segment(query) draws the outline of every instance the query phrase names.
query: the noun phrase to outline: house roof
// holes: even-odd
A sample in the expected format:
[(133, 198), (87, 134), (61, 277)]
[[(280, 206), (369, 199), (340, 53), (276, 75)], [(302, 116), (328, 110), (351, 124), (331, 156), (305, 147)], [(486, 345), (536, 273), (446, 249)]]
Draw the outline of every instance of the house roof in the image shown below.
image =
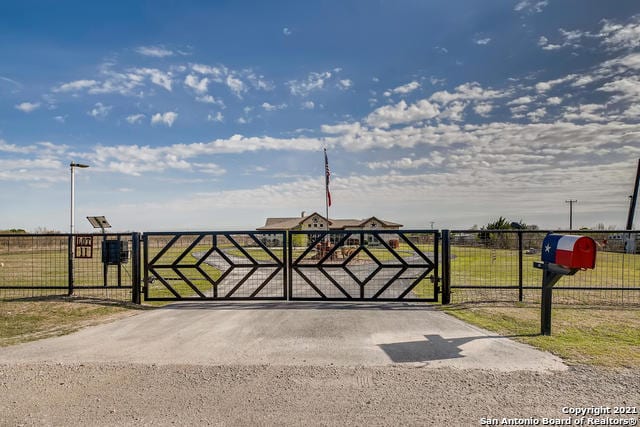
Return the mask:
[[(257, 230), (285, 230), (292, 229), (296, 227), (306, 220), (316, 215), (323, 219), (326, 218), (316, 212), (303, 217), (287, 217), (283, 218), (273, 217), (267, 218), (264, 226), (257, 228)], [(378, 221), (383, 227), (402, 227), (402, 224), (389, 221), (382, 220), (374, 216), (364, 219), (329, 219), (329, 229), (338, 229), (357, 228), (361, 227), (368, 222), (372, 220)]]

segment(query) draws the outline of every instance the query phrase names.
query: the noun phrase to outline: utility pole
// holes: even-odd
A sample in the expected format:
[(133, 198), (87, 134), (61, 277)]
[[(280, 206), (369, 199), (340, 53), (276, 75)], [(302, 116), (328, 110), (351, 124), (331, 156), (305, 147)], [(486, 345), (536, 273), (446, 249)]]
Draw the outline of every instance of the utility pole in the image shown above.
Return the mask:
[(434, 230), (432, 229), (434, 229), (434, 226), (435, 222), (434, 221), (430, 221), (430, 229)]
[(626, 226), (626, 230), (632, 230), (633, 226), (634, 219), (635, 209), (637, 202), (640, 183), (640, 160), (639, 158), (634, 188), (633, 195), (630, 196), (630, 205), (629, 209), (627, 222)]
[(572, 218), (573, 216), (573, 204), (578, 202), (577, 200), (573, 199), (568, 199), (570, 200), (565, 200), (565, 203), (568, 203), (570, 207), (569, 220), (569, 230), (572, 230), (573, 226)]

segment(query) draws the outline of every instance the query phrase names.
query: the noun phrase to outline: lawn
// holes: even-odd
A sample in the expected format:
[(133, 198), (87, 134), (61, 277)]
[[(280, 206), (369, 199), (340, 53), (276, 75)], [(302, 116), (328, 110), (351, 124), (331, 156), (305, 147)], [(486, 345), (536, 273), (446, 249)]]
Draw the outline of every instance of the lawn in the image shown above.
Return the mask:
[(99, 299), (52, 296), (53, 297), (7, 299), (0, 300), (0, 347), (51, 337), (69, 334), (84, 327), (106, 322), (134, 314), (149, 307), (139, 306), (133, 304)]
[(640, 368), (640, 307), (607, 307), (554, 305), (552, 316), (552, 336), (540, 336), (540, 307), (536, 304), (508, 303), (466, 303), (440, 307), (446, 312), (460, 319), (497, 333), (550, 352), (560, 357), (568, 364), (580, 364), (621, 368)]

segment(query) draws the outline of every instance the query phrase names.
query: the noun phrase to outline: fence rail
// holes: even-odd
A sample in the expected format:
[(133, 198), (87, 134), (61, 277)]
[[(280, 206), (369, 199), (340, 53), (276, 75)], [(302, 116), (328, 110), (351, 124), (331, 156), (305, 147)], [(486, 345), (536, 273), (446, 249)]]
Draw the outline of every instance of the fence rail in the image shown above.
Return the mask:
[[(139, 270), (139, 233), (110, 233), (103, 234), (0, 234), (0, 298), (14, 298), (59, 295), (75, 295), (139, 301), (137, 294), (140, 275)], [(111, 265), (103, 263), (103, 249), (105, 240), (119, 241), (121, 246), (127, 250), (130, 255), (126, 263), (120, 263)]]
[[(533, 261), (539, 260), (542, 241), (550, 231), (544, 230), (453, 230), (443, 232), (448, 235), (450, 259), (442, 261), (449, 264), (450, 302), (514, 301), (539, 302), (541, 295), (541, 272), (533, 268)], [(596, 241), (597, 248), (596, 269), (580, 272), (574, 276), (564, 278), (554, 288), (554, 298), (559, 302), (593, 304), (640, 304), (640, 254), (637, 253), (640, 245), (635, 245), (635, 253), (627, 253), (624, 243), (630, 239), (636, 242), (640, 239), (640, 231), (620, 231), (566, 230), (552, 232), (563, 234), (577, 234), (589, 236)]]
[[(420, 231), (400, 230), (396, 232), (349, 230), (330, 233), (324, 254), (322, 247), (323, 237), (310, 232), (233, 232), (147, 233), (143, 235), (148, 248), (146, 263), (156, 268), (158, 274), (146, 277), (146, 296), (153, 299), (176, 296), (170, 288), (183, 297), (199, 297), (198, 291), (216, 300), (221, 297), (248, 298), (256, 297), (312, 299), (325, 297), (331, 299), (393, 298), (412, 296), (434, 299), (440, 293), (442, 303), (459, 302), (512, 301), (539, 302), (541, 297), (541, 271), (533, 268), (533, 262), (539, 260), (542, 241), (549, 230), (464, 230)], [(128, 300), (140, 303), (142, 279), (141, 233), (111, 233), (81, 235), (59, 234), (0, 234), (0, 298), (13, 298), (69, 294)], [(571, 304), (640, 304), (640, 231), (613, 231), (573, 230), (554, 233), (587, 235), (597, 242), (596, 269), (563, 278), (554, 288), (555, 301)], [(119, 240), (129, 251), (127, 262), (111, 265), (103, 263), (103, 240)], [(624, 249), (627, 241), (637, 242), (633, 254)], [(392, 296), (401, 281), (409, 284)], [(224, 277), (222, 271), (232, 266), (233, 272)], [(160, 258), (153, 260), (164, 248), (168, 248)], [(182, 284), (185, 289), (176, 289), (174, 283)], [(395, 284), (388, 282), (396, 276), (399, 281)], [(80, 237), (92, 237), (84, 241), (76, 241)]]

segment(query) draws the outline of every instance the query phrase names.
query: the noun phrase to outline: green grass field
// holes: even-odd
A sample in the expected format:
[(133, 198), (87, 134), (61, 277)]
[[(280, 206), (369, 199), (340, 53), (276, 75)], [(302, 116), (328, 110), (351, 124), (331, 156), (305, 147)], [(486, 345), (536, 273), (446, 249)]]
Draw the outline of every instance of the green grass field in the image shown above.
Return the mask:
[(619, 368), (640, 368), (640, 307), (625, 307), (579, 306), (555, 305), (552, 314), (552, 336), (540, 336), (540, 307), (536, 304), (508, 303), (467, 303), (441, 307), (442, 310), (460, 319), (486, 329), (550, 352), (560, 357), (569, 364), (581, 364)]

